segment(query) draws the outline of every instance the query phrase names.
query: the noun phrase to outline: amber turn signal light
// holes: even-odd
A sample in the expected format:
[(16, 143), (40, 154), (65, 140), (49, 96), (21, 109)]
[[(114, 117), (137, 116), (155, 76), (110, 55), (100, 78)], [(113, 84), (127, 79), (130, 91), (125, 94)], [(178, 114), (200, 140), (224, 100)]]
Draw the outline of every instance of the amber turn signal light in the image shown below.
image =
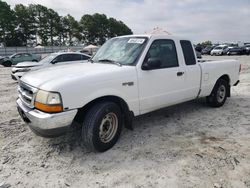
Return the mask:
[(52, 113), (61, 112), (63, 111), (63, 109), (62, 105), (58, 104), (56, 104), (50, 105), (37, 102), (36, 101), (34, 107), (35, 105), (35, 109), (36, 107), (39, 111), (40, 110), (44, 112)]

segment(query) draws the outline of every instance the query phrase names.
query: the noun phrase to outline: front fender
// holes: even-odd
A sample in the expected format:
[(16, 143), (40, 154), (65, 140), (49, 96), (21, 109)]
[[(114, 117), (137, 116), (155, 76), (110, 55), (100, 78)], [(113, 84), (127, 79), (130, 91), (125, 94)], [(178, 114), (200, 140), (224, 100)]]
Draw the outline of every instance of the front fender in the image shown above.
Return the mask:
[[(78, 90), (72, 89), (68, 89), (61, 92), (63, 103), (64, 108), (69, 109), (78, 109), (83, 107), (87, 104), (96, 99), (103, 97), (109, 96), (113, 96), (118, 97), (124, 100), (127, 104), (130, 111), (134, 111), (132, 112), (136, 115), (140, 114), (139, 113), (139, 102), (137, 86), (136, 84), (133, 86), (122, 86), (122, 84), (114, 84), (115, 87), (105, 87), (105, 84), (101, 85), (98, 86), (100, 87), (93, 87), (79, 88)], [(109, 85), (112, 86), (113, 84)]]

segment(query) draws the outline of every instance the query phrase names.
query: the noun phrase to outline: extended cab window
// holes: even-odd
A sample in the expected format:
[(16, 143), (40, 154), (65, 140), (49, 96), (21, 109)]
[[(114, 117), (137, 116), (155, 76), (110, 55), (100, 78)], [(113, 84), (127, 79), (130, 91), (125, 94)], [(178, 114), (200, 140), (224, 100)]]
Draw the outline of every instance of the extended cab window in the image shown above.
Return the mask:
[(185, 61), (185, 64), (188, 65), (195, 65), (196, 63), (196, 61), (193, 48), (191, 42), (186, 40), (182, 40), (180, 41), (184, 57)]
[(178, 67), (178, 61), (176, 49), (175, 44), (173, 40), (165, 39), (161, 40), (155, 40), (151, 45), (149, 49), (145, 59), (144, 62), (147, 62), (149, 58), (154, 58), (159, 59), (161, 64), (159, 68), (165, 68), (174, 67)]

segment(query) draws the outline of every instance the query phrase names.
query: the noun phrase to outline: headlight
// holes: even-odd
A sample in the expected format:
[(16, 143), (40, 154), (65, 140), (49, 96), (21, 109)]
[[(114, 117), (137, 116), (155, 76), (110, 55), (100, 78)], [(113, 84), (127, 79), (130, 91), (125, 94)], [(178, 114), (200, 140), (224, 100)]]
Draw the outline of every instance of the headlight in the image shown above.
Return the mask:
[(39, 90), (36, 95), (35, 100), (34, 107), (42, 111), (51, 113), (60, 112), (64, 109), (63, 108), (61, 97), (59, 93), (55, 92), (51, 92), (40, 90)]

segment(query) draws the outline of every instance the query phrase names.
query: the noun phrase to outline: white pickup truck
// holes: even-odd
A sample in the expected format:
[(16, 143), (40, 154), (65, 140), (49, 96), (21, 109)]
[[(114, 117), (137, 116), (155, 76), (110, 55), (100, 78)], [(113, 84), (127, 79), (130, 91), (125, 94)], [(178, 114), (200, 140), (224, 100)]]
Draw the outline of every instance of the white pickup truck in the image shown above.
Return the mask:
[(209, 105), (213, 107), (218, 107), (222, 106), (230, 95), (230, 87), (238, 84), (239, 80), (240, 62), (233, 60), (207, 61), (198, 62), (195, 55), (192, 43), (188, 40), (168, 35), (131, 35), (113, 38), (107, 41), (98, 51), (95, 56), (86, 63), (69, 66), (62, 65), (44, 70), (40, 70), (27, 74), (22, 77), (18, 87), (19, 97), (17, 100), (18, 111), (23, 119), (36, 134), (46, 137), (50, 137), (57, 136), (76, 128), (81, 128), (82, 132), (82, 141), (89, 149), (102, 152), (107, 150), (113, 146), (117, 141), (120, 135), (123, 125), (128, 128), (132, 128), (132, 121), (133, 117), (175, 104), (195, 99), (199, 97), (206, 97)]

